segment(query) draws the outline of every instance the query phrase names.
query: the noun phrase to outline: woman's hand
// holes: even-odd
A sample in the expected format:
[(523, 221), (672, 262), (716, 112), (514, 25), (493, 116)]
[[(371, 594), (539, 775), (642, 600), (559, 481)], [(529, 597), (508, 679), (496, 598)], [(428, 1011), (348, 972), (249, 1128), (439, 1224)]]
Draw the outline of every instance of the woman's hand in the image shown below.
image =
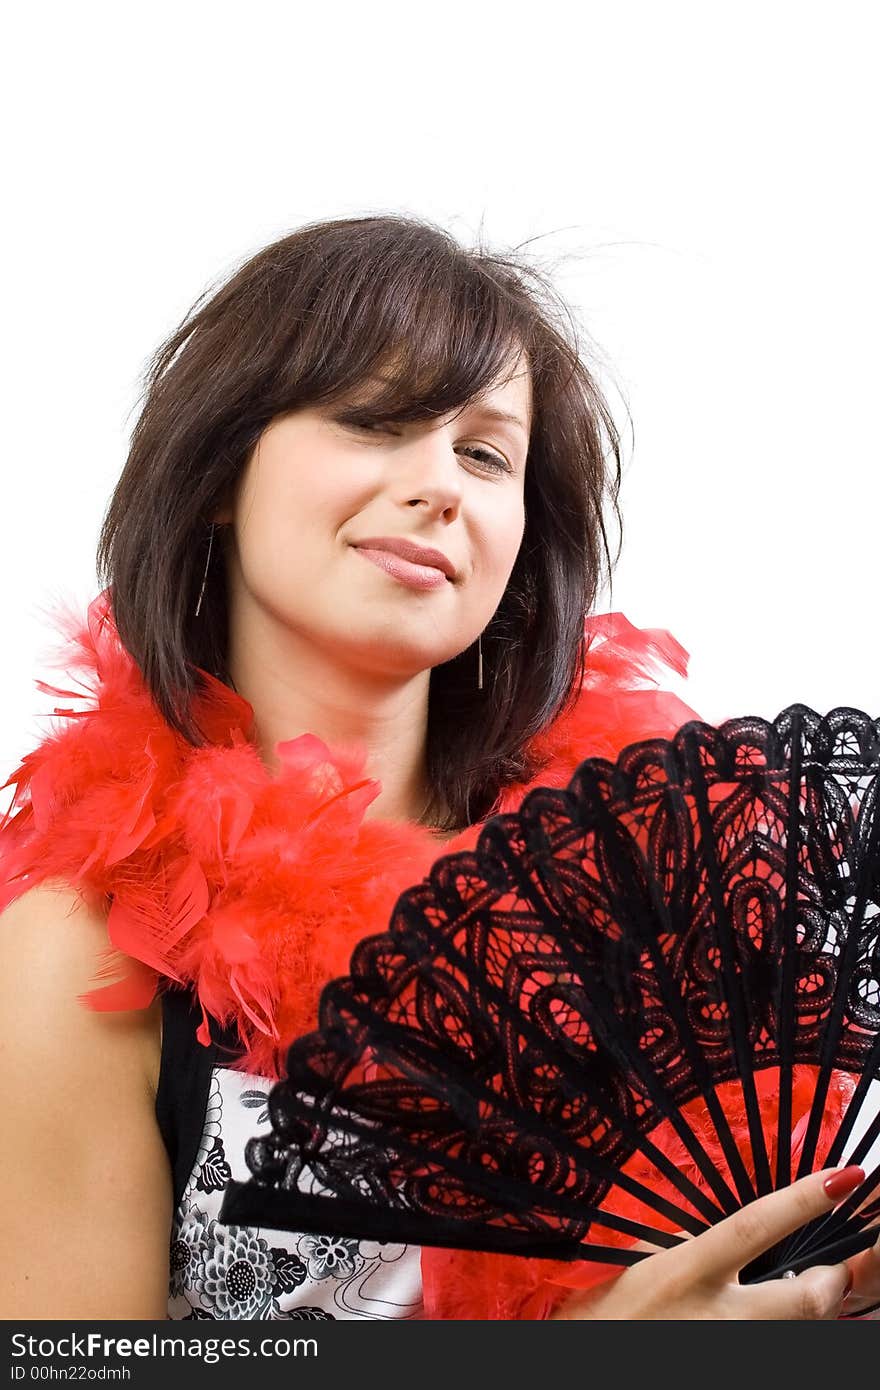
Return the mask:
[[(880, 1239), (874, 1246), (847, 1261), (853, 1280), (853, 1287), (843, 1306), (842, 1312), (844, 1316), (857, 1315), (880, 1303)], [(880, 1309), (875, 1315), (880, 1317)]]
[(610, 1320), (831, 1320), (868, 1307), (880, 1297), (880, 1251), (877, 1246), (846, 1262), (830, 1266), (815, 1266), (794, 1277), (740, 1285), (738, 1272), (767, 1249), (809, 1221), (832, 1210), (864, 1181), (863, 1170), (853, 1167), (814, 1173), (783, 1189), (757, 1199), (704, 1232), (670, 1249), (663, 1249), (586, 1294), (575, 1294), (552, 1315), (555, 1319)]

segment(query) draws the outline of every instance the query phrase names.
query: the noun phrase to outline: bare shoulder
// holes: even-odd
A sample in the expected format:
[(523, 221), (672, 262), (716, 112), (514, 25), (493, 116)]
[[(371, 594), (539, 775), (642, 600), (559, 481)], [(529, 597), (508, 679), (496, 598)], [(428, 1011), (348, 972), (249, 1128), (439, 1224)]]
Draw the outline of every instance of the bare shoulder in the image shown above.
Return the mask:
[(105, 917), (67, 885), (48, 883), (29, 889), (0, 913), (0, 1015), (4, 1058), (0, 1070), (0, 1166), (5, 1174), (5, 1239), (12, 1257), (0, 1263), (0, 1305), (6, 1317), (69, 1318), (164, 1318), (167, 1308), (169, 1234), (172, 1220), (172, 1185), (169, 1161), (155, 1115), (154, 1103), (160, 1041), (158, 1008), (100, 1013), (85, 1006), (77, 996), (94, 987), (110, 946)]
[(104, 1043), (125, 1056), (125, 1065), (130, 1069), (131, 1059), (139, 1059), (145, 1084), (155, 1098), (158, 1081), (161, 1050), (162, 1006), (158, 998), (145, 1010), (99, 1012), (89, 1008), (76, 997), (102, 983), (98, 976), (113, 948), (108, 935), (105, 916), (91, 908), (77, 890), (64, 882), (47, 881), (28, 890), (0, 912), (0, 977), (6, 1023), (27, 1038), (32, 1057), (38, 1057), (41, 1036), (52, 1051), (59, 1037), (104, 1039)]

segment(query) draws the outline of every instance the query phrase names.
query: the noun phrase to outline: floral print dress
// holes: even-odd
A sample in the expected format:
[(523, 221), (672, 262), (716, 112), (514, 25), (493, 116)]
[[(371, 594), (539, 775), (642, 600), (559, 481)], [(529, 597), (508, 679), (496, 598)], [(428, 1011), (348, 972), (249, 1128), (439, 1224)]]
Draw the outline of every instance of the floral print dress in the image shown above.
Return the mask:
[(398, 1319), (423, 1317), (420, 1247), (225, 1224), (217, 1220), (229, 1179), (247, 1181), (251, 1176), (244, 1158), (247, 1141), (269, 1127), (267, 1098), (273, 1083), (269, 1078), (236, 1069), (231, 1064), (242, 1052), (236, 1029), (211, 1026), (211, 1046), (203, 1047), (196, 1037), (202, 1010), (187, 991), (173, 988), (163, 995), (161, 1063), (155, 1110), (172, 1171), (175, 1209), (170, 1243), (168, 1316), (172, 1319)]
[(387, 1319), (416, 1317), (422, 1311), (419, 1247), (220, 1224), (217, 1218), (226, 1182), (250, 1178), (244, 1159), (245, 1142), (269, 1122), (266, 1101), (270, 1080), (214, 1065), (211, 1076), (202, 1137), (190, 1178), (175, 1214), (170, 1253), (169, 1317), (173, 1319)]

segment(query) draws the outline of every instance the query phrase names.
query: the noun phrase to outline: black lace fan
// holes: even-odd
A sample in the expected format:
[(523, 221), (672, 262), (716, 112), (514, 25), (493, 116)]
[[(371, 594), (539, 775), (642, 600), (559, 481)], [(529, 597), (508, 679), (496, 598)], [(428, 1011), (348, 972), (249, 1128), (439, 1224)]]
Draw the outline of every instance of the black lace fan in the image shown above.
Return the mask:
[(867, 1166), (866, 1180), (850, 1199), (758, 1259), (743, 1277), (760, 1279), (853, 1255), (876, 1239), (878, 1167), (872, 1151), (880, 1139), (880, 724), (855, 708), (838, 707), (824, 717), (797, 703), (771, 721), (749, 716), (714, 726), (691, 720), (671, 740), (653, 739), (626, 747), (614, 764), (598, 757), (582, 762), (566, 789), (533, 788), (516, 812), (489, 819), (474, 850), (439, 857), (427, 879), (399, 897), (387, 932), (363, 940), (352, 953), (350, 975), (325, 987), (317, 1030), (291, 1046), (287, 1074), (269, 1093), (270, 1130), (246, 1145), (251, 1181), (227, 1185), (221, 1222), (625, 1265), (645, 1256), (629, 1248), (638, 1240), (667, 1247), (798, 1176), (845, 1161)]

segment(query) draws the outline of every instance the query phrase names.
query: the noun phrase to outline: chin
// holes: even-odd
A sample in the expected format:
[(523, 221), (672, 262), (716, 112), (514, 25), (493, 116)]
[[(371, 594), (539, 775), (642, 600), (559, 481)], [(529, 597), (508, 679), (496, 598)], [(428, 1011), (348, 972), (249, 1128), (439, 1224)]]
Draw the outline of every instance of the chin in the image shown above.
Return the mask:
[(362, 635), (361, 640), (352, 642), (350, 629), (345, 639), (340, 637), (339, 646), (348, 649), (359, 666), (372, 672), (410, 678), (450, 659), (453, 652), (439, 651), (436, 642), (428, 645), (416, 637), (411, 643), (402, 638), (398, 627), (393, 636), (379, 632), (371, 639)]

